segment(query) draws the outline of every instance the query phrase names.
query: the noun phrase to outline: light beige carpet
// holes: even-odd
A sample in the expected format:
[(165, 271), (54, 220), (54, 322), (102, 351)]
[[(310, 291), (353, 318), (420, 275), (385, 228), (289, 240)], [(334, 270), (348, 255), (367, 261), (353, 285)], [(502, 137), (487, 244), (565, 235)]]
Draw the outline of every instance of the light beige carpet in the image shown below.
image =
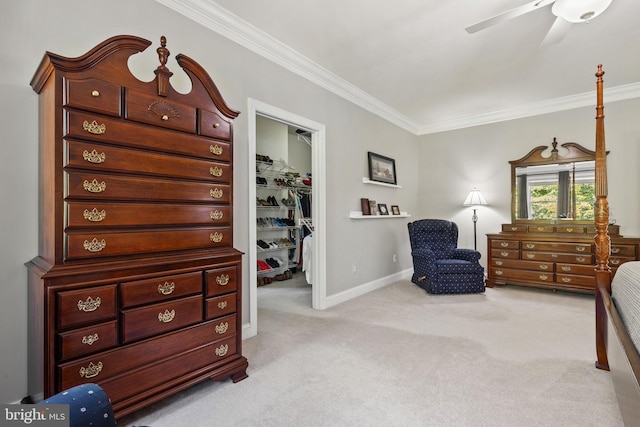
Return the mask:
[(301, 281), (273, 282), (258, 291), (258, 336), (244, 341), (244, 353), (249, 361), (248, 378), (238, 383), (207, 381), (121, 420), (120, 425), (146, 425), (155, 427), (198, 426), (556, 426), (623, 426), (609, 373), (595, 369), (594, 320), (593, 296), (511, 287), (488, 289), (485, 294), (431, 296), (408, 281), (401, 281), (324, 311), (311, 310), (311, 289)]

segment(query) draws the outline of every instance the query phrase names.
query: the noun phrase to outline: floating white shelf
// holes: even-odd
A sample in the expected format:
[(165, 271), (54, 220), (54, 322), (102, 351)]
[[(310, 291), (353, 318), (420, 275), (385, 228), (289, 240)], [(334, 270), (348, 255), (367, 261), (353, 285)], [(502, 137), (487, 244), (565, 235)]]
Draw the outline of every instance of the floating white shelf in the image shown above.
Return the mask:
[(402, 188), (402, 186), (398, 185), (380, 182), (370, 180), (369, 178), (363, 177), (363, 183), (368, 184), (383, 186), (395, 188)]
[(354, 220), (369, 219), (384, 219), (403, 218), (412, 217), (406, 212), (401, 212), (400, 215), (391, 215), (393, 214), (385, 215), (363, 215), (361, 211), (351, 211), (349, 214), (349, 218)]

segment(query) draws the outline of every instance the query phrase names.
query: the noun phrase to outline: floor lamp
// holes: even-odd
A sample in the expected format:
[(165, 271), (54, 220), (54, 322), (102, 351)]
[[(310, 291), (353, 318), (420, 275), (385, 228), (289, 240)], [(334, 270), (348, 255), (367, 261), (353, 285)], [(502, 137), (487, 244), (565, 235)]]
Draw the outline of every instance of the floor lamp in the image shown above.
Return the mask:
[(469, 206), (473, 207), (473, 214), (472, 218), (474, 230), (474, 250), (477, 250), (477, 239), (476, 226), (478, 218), (476, 211), (478, 206), (487, 205), (486, 201), (478, 189), (474, 187), (465, 200), (462, 206)]

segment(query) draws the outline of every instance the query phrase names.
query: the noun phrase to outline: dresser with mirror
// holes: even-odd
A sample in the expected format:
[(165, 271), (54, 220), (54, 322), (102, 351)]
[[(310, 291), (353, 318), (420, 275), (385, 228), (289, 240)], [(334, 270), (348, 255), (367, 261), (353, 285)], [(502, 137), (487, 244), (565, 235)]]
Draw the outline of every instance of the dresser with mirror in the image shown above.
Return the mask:
[[(594, 254), (595, 216), (595, 152), (573, 142), (559, 144), (554, 137), (551, 146), (538, 146), (520, 159), (511, 161), (511, 223), (503, 224), (499, 233), (487, 234), (488, 273), (487, 286), (512, 284), (589, 293), (593, 293), (595, 288), (595, 258)], [(611, 255), (609, 263), (613, 273), (624, 262), (640, 259), (640, 238), (625, 238), (620, 233), (620, 225), (611, 223), (607, 229), (611, 239)]]

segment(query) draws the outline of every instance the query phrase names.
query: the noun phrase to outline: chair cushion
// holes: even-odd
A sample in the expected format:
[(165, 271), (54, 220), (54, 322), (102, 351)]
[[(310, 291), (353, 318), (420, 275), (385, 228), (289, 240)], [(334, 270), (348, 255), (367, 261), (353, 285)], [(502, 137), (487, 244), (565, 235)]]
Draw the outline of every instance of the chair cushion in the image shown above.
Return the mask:
[(435, 262), (437, 274), (439, 275), (444, 274), (469, 274), (473, 275), (478, 274), (483, 275), (484, 271), (482, 266), (476, 263), (472, 263), (468, 261), (455, 259), (445, 259), (441, 260), (438, 260)]

